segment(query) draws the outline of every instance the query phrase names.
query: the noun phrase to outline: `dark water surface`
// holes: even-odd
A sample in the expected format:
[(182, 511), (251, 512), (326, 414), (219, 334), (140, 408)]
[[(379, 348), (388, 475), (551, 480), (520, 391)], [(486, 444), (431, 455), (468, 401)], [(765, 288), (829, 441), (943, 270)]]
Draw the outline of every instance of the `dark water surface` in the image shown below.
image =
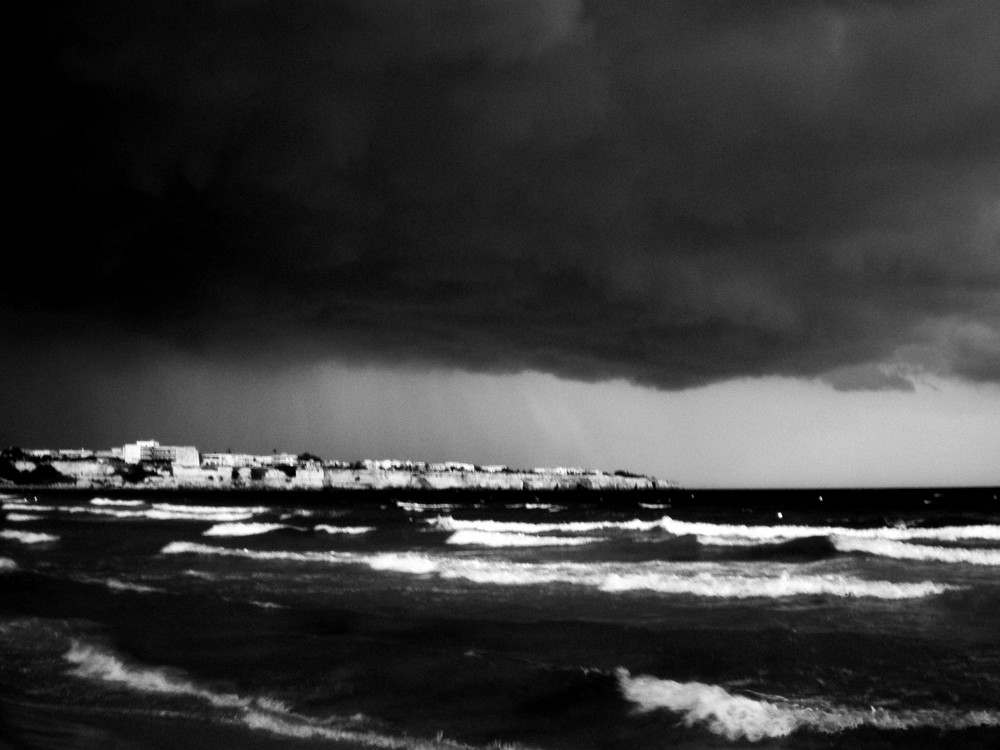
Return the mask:
[(433, 748), (472, 747), (577, 748), (993, 748), (1000, 744), (1000, 506), (991, 490), (902, 492), (530, 494), (256, 493), (7, 494), (0, 538), (0, 738), (11, 747), (64, 748)]

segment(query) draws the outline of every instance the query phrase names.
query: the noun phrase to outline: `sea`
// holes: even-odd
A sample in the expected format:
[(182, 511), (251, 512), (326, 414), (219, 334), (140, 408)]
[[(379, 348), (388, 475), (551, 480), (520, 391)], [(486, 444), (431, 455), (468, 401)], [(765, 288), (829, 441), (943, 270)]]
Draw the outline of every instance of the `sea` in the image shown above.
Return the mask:
[(1000, 748), (1000, 506), (997, 488), (797, 491), (472, 492), (90, 491), (8, 490), (0, 499), (0, 747), (53, 749), (346, 748), (561, 750), (703, 748)]

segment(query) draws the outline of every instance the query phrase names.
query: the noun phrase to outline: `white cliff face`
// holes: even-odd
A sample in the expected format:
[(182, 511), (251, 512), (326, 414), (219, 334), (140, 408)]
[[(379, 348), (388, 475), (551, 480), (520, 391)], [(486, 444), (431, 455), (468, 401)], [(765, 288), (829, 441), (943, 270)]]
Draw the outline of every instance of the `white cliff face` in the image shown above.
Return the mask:
[[(585, 489), (603, 491), (625, 490), (668, 489), (677, 486), (671, 482), (625, 472), (612, 474), (575, 467), (536, 468), (531, 470), (513, 470), (504, 465), (476, 466), (472, 464), (452, 461), (436, 463), (404, 460), (366, 460), (350, 464), (336, 461), (322, 462), (317, 459), (302, 460), (293, 466), (230, 466), (228, 461), (218, 461), (216, 454), (206, 454), (206, 459), (201, 466), (191, 466), (176, 460), (167, 468), (160, 466), (151, 468), (141, 479), (145, 487), (240, 488), (299, 489), (498, 490), (544, 490)], [(51, 461), (75, 485), (95, 488), (128, 485), (129, 480), (117, 474), (113, 463), (95, 460)], [(231, 459), (236, 454), (219, 454)], [(20, 461), (26, 466), (37, 462)]]

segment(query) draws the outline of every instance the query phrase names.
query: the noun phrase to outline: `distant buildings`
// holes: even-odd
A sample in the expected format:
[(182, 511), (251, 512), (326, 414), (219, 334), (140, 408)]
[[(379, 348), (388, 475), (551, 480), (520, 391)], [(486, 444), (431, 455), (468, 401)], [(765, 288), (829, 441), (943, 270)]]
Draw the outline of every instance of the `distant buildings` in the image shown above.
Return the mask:
[(124, 444), (122, 452), (123, 460), (130, 464), (135, 464), (145, 461), (164, 461), (184, 467), (198, 467), (201, 463), (197, 448), (193, 446), (161, 446), (156, 440), (142, 440), (131, 444)]
[(157, 440), (140, 440), (107, 450), (93, 451), (85, 448), (26, 450), (12, 449), (4, 452), (12, 481), (28, 483), (40, 471), (47, 471), (45, 482), (71, 482), (78, 486), (103, 487), (141, 484), (146, 487), (265, 488), (546, 490), (565, 489), (619, 490), (668, 489), (674, 486), (671, 482), (622, 471), (611, 473), (574, 467), (515, 469), (499, 464), (479, 466), (459, 461), (432, 462), (391, 459), (353, 461), (323, 461), (312, 455), (287, 453), (257, 454), (218, 452), (200, 454), (195, 446), (161, 445)]

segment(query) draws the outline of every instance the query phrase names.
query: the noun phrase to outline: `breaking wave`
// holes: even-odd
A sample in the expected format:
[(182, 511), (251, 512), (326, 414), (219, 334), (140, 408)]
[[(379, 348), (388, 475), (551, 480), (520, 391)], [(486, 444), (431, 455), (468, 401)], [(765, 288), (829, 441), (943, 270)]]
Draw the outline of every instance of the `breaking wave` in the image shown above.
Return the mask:
[(89, 501), (91, 505), (103, 506), (136, 507), (146, 505), (145, 501), (141, 500), (124, 500), (99, 497), (95, 497)]
[(396, 500), (395, 503), (397, 507), (405, 511), (419, 513), (431, 511), (451, 511), (460, 508), (461, 506), (453, 504), (416, 503)]
[(29, 504), (10, 506), (18, 510), (30, 509), (34, 513), (51, 513), (80, 514), (121, 519), (180, 521), (187, 520), (205, 522), (233, 522), (251, 519), (256, 512), (265, 512), (267, 508), (211, 508), (199, 506), (186, 506), (163, 504), (154, 504), (152, 508), (143, 509), (98, 505), (76, 505), (58, 506)]
[(285, 524), (271, 523), (250, 523), (233, 522), (229, 523), (220, 523), (213, 526), (203, 532), (203, 536), (231, 537), (250, 536), (262, 534), (280, 529), (291, 528), (296, 528)]
[(14, 513), (9, 513), (5, 516), (7, 521), (16, 523), (21, 522), (28, 522), (40, 520), (44, 520), (42, 516), (30, 514)]
[(40, 533), (4, 529), (0, 531), (0, 538), (11, 539), (27, 545), (49, 543), (58, 541), (59, 537), (55, 535)]
[(0, 574), (13, 572), (18, 569), (17, 563), (13, 560), (9, 558), (4, 557), (0, 557)]
[(374, 527), (345, 527), (333, 526), (325, 524), (317, 524), (314, 528), (315, 531), (320, 531), (331, 534), (336, 534), (359, 535), (368, 533), (374, 531)]
[(186, 514), (198, 514), (239, 513), (252, 514), (269, 512), (269, 508), (262, 506), (208, 506), (162, 503), (153, 503), (152, 507), (158, 510)]
[(558, 536), (546, 536), (507, 532), (495, 532), (471, 530), (456, 531), (446, 540), (446, 544), (457, 545), (472, 545), (494, 547), (564, 546), (576, 546), (602, 541), (598, 538), (592, 537)]
[(187, 695), (200, 698), (220, 707), (240, 707), (249, 705), (249, 701), (235, 694), (219, 693), (200, 687), (173, 670), (137, 667), (129, 664), (122, 658), (109, 650), (73, 639), (71, 648), (65, 655), (65, 659), (76, 666), (70, 673), (79, 677), (121, 684), (137, 691)]
[(1000, 525), (949, 526), (936, 528), (900, 527), (857, 528), (785, 525), (769, 526), (751, 526), (679, 521), (666, 516), (650, 521), (641, 520), (552, 523), (513, 522), (487, 520), (464, 520), (445, 515), (426, 520), (431, 525), (449, 531), (468, 530), (523, 533), (547, 533), (552, 532), (575, 533), (614, 529), (629, 531), (662, 531), (680, 536), (692, 534), (717, 544), (724, 544), (731, 539), (733, 544), (750, 544), (761, 541), (771, 542), (803, 537), (832, 536), (868, 539), (883, 539), (899, 541), (930, 540), (955, 542), (965, 540), (1000, 540)]
[(943, 593), (955, 587), (928, 581), (903, 583), (834, 574), (794, 573), (784, 570), (768, 573), (751, 573), (739, 568), (721, 568), (708, 572), (704, 566), (656, 561), (632, 564), (610, 563), (524, 563), (478, 558), (455, 558), (407, 552), (368, 555), (343, 552), (300, 552), (233, 549), (187, 542), (171, 542), (160, 551), (165, 554), (196, 554), (230, 556), (269, 561), (279, 560), (364, 565), (375, 571), (437, 576), (443, 579), (466, 580), (474, 583), (511, 586), (563, 584), (587, 587), (614, 594), (634, 591), (716, 598), (777, 598), (807, 595), (823, 595), (854, 598), (901, 599), (920, 598)]
[(912, 710), (890, 710), (872, 707), (868, 710), (819, 704), (813, 705), (782, 700), (760, 700), (730, 693), (720, 686), (694, 682), (683, 683), (646, 676), (632, 677), (626, 669), (617, 669), (616, 675), (621, 693), (641, 714), (661, 709), (681, 714), (683, 722), (688, 727), (699, 725), (731, 741), (744, 739), (754, 742), (769, 738), (786, 736), (801, 728), (828, 734), (866, 726), (881, 729), (908, 729), (922, 727), (953, 729), (1000, 725), (1000, 712), (987, 710), (963, 712), (934, 709)]
[(83, 583), (98, 584), (103, 585), (115, 592), (152, 593), (164, 593), (163, 589), (161, 589), (146, 585), (133, 583), (114, 578), (105, 579), (86, 577), (82, 577), (73, 579)]
[(834, 537), (833, 541), (837, 550), (843, 552), (860, 552), (885, 557), (908, 560), (921, 560), (951, 563), (962, 563), (980, 565), (1000, 565), (1000, 549), (987, 549), (931, 546), (883, 539), (862, 539), (846, 537)]
[(880, 539), (896, 541), (909, 541), (916, 540), (956, 542), (966, 540), (1000, 540), (1000, 525), (977, 525), (930, 528), (898, 526), (866, 528), (788, 525), (764, 526), (755, 526), (676, 521), (667, 515), (657, 521), (651, 522), (652, 526), (673, 534), (694, 534), (711, 540), (717, 544), (724, 544), (726, 539), (731, 539), (738, 544), (743, 540), (754, 541), (775, 541), (820, 535), (864, 539)]
[(282, 701), (265, 696), (250, 697), (214, 691), (197, 684), (178, 670), (136, 666), (110, 650), (74, 639), (64, 658), (75, 666), (69, 673), (82, 678), (115, 684), (140, 692), (186, 696), (202, 700), (216, 707), (235, 711), (237, 720), (248, 728), (290, 738), (321, 739), (350, 743), (354, 746), (392, 749), (429, 750), (461, 750), (468, 746), (442, 739), (422, 740), (384, 734), (364, 728), (365, 717), (330, 717), (324, 720), (318, 720), (292, 712)]

